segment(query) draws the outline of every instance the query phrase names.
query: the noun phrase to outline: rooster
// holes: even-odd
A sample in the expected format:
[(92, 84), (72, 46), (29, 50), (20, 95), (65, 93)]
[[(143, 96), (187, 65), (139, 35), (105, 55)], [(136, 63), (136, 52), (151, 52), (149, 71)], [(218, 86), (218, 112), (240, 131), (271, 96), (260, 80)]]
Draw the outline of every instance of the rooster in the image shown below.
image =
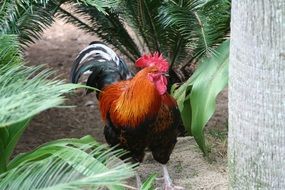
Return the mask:
[(181, 187), (173, 185), (166, 166), (177, 140), (180, 115), (176, 102), (167, 92), (167, 80), (166, 76), (169, 66), (168, 62), (158, 53), (143, 56), (136, 61), (135, 65), (142, 69), (135, 75), (131, 72), (125, 62), (109, 47), (101, 42), (93, 42), (80, 52), (75, 61), (71, 71), (71, 82), (78, 83), (80, 77), (84, 74), (89, 73), (86, 85), (99, 89), (96, 94), (99, 101), (101, 116), (105, 124), (104, 133), (107, 143), (112, 146), (116, 146), (128, 150), (130, 156), (137, 162), (142, 162), (145, 154), (145, 149), (149, 148), (155, 160), (162, 164), (164, 184), (164, 189), (184, 189)]

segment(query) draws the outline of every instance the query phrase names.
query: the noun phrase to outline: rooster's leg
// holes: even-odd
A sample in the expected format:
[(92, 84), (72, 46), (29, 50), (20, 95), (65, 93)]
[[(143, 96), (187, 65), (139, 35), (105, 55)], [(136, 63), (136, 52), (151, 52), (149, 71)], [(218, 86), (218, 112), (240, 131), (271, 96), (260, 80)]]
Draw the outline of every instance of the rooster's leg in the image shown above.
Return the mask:
[(163, 169), (164, 186), (164, 190), (183, 190), (184, 188), (180, 186), (176, 186), (173, 184), (168, 172), (166, 165), (162, 165)]
[(140, 190), (141, 189), (142, 183), (139, 175), (136, 171), (136, 175), (137, 189)]

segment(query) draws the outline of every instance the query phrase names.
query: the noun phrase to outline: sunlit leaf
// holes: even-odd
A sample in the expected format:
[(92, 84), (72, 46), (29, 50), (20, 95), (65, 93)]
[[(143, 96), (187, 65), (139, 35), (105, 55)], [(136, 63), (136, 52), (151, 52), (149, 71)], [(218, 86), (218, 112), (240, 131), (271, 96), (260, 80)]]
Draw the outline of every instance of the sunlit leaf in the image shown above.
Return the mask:
[(0, 68), (0, 127), (5, 127), (24, 120), (33, 116), (45, 110), (59, 105), (63, 103), (64, 99), (63, 94), (81, 86), (82, 85), (66, 84), (60, 80), (48, 80), (52, 73), (50, 71), (41, 69), (42, 66), (33, 67), (17, 66), (12, 66), (8, 65)]
[[(215, 111), (216, 103), (216, 98), (220, 91), (224, 89), (228, 81), (228, 68), (229, 46), (229, 39), (219, 46), (216, 51), (218, 56), (213, 56), (209, 58), (204, 58), (200, 63), (196, 71), (189, 80), (178, 88), (173, 94), (176, 99), (177, 99), (179, 108), (182, 113), (183, 120), (186, 128), (194, 137), (199, 146), (206, 155), (207, 153), (207, 148), (205, 142), (204, 132), (204, 128), (206, 124)], [(190, 93), (186, 93), (188, 87), (192, 87)], [(191, 117), (191, 125), (188, 123)]]
[(127, 186), (124, 180), (129, 178), (134, 175), (133, 169), (134, 165), (126, 164), (117, 157), (122, 154), (122, 150), (115, 151), (103, 145), (99, 145), (92, 137), (88, 136), (81, 139), (64, 139), (48, 143), (31, 152), (16, 157), (17, 162), (14, 161), (14, 167), (9, 168), (7, 172), (0, 175), (0, 189), (21, 189), (25, 190), (42, 189), (91, 189), (98, 189), (102, 187), (106, 187), (109, 189), (123, 189), (122, 187)]

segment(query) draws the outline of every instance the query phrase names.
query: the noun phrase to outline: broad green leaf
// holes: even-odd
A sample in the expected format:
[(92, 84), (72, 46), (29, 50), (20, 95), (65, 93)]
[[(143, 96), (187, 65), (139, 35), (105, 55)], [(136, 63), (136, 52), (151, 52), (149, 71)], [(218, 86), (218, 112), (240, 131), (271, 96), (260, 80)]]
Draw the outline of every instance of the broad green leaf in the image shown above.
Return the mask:
[[(201, 60), (199, 65), (197, 69), (193, 75), (189, 78), (187, 82), (180, 86), (172, 95), (177, 99), (179, 108), (182, 114), (182, 119), (186, 125), (186, 129), (193, 135), (197, 143), (203, 152), (207, 155), (207, 150), (205, 142), (204, 132), (204, 128), (206, 124), (215, 111), (216, 104), (215, 102), (216, 98), (220, 91), (224, 89), (228, 81), (228, 67), (229, 45), (229, 39), (220, 45), (216, 50), (216, 54), (209, 58), (205, 58)], [(191, 86), (191, 91), (188, 95), (187, 91)], [(189, 119), (191, 119), (191, 125), (189, 125)], [(189, 102), (191, 106), (191, 111), (189, 106)]]
[(5, 149), (5, 156), (7, 160), (8, 161), (14, 150), (25, 129), (27, 128), (30, 121), (30, 118), (27, 119), (22, 121), (18, 123), (16, 123), (8, 127), (7, 127), (9, 135), (8, 141), (7, 141)]
[(9, 137), (9, 134), (7, 128), (0, 128), (0, 174), (6, 171), (7, 169), (7, 159), (5, 155), (5, 147)]
[[(183, 104), (184, 104), (183, 107), (183, 109), (181, 111), (181, 116), (183, 123), (184, 126), (191, 126), (192, 117), (191, 104), (190, 98), (186, 98)], [(192, 133), (190, 129), (189, 131), (186, 131), (190, 134), (188, 135), (192, 135)]]
[(0, 153), (1, 159), (0, 157), (0, 162), (2, 162), (0, 165), (0, 173), (7, 170), (7, 165), (9, 161), (10, 156), (11, 156), (16, 145), (23, 133), (26, 128), (27, 127), (30, 120), (31, 119), (28, 119), (21, 122), (17, 123), (16, 123), (10, 126), (0, 128)]

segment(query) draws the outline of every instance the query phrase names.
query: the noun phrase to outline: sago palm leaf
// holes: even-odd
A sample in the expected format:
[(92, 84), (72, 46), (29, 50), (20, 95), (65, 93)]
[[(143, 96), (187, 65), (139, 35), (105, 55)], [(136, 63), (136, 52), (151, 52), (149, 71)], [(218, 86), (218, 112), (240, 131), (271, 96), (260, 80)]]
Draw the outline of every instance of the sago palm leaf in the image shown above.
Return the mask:
[(173, 63), (181, 57), (181, 55), (185, 54), (185, 46), (186, 44), (180, 34), (172, 27), (165, 28), (158, 19), (159, 8), (164, 1), (158, 1), (146, 0), (142, 1), (136, 0), (123, 0), (117, 8), (107, 9), (105, 14), (104, 14), (94, 7), (82, 4), (76, 5), (74, 9), (70, 11), (60, 7), (58, 11), (58, 16), (86, 31), (97, 35), (106, 42), (113, 45), (123, 54), (129, 58), (133, 62), (144, 53), (157, 51), (162, 53)]
[(98, 189), (101, 187), (106, 187), (109, 189), (124, 189), (125, 184), (124, 180), (134, 175), (133, 169), (134, 165), (127, 164), (118, 159), (118, 156), (122, 155), (124, 152), (120, 150), (115, 151), (97, 143), (92, 137), (88, 136), (80, 139), (64, 139), (48, 143), (31, 152), (19, 156), (14, 159), (14, 167), (11, 167), (7, 172), (0, 175), (0, 189), (21, 189), (25, 190), (42, 189), (42, 190), (51, 189), (55, 190), (58, 189)]
[(122, 14), (126, 20), (134, 30), (137, 33), (142, 37), (143, 41), (143, 43), (148, 47), (147, 51), (160, 51), (160, 35), (161, 35), (160, 31), (161, 27), (157, 21), (156, 23), (156, 17), (158, 9), (162, 2), (162, 0), (152, 1), (154, 0), (125, 0), (123, 1), (122, 2), (122, 6), (120, 7), (122, 10)]
[(6, 65), (0, 69), (0, 127), (4, 127), (22, 121), (35, 115), (47, 109), (58, 105), (63, 103), (64, 97), (61, 95), (79, 87), (78, 85), (70, 84), (66, 84), (60, 80), (48, 80), (52, 73), (48, 70), (43, 70), (41, 66), (34, 67), (16, 66)]
[(26, 67), (22, 65), (16, 65), (6, 64), (0, 68), (0, 142), (0, 173), (7, 170), (7, 165), (10, 157), (19, 139), (26, 128), (27, 127), (31, 117), (45, 110), (62, 104), (64, 100), (63, 94), (68, 92), (76, 88), (80, 87), (80, 85), (66, 84), (62, 81), (58, 80), (48, 80), (48, 77), (52, 74), (50, 71), (41, 69), (41, 66), (35, 67)]
[(0, 37), (0, 173), (6, 170), (6, 166), (13, 151), (18, 141), (26, 127), (27, 127), (31, 117), (47, 109), (58, 105), (62, 103), (64, 99), (62, 95), (80, 86), (71, 84), (64, 84), (64, 82), (59, 80), (47, 80), (52, 73), (52, 72), (42, 69), (42, 66), (34, 67), (27, 67), (22, 65), (23, 63), (20, 47), (17, 36), (13, 35), (2, 34)]
[(53, 13), (57, 10), (57, 5), (52, 2), (53, 1), (43, 0), (39, 1), (33, 0), (20, 1), (16, 0), (4, 0), (0, 5), (1, 14), (0, 23), (0, 30), (2, 34), (17, 34), (21, 43), (26, 45), (29, 43), (34, 41), (34, 39), (39, 39), (40, 35), (44, 29), (52, 24), (53, 20)]
[(7, 35), (4, 34), (0, 35), (0, 68), (5, 65), (14, 65), (22, 63), (23, 61), (19, 45), (18, 41), (18, 37), (15, 35)]
[(181, 36), (174, 27), (165, 27), (159, 19), (158, 16), (160, 9), (163, 4), (167, 4), (165, 1), (161, 0), (156, 1), (152, 0), (123, 0), (120, 7), (121, 11), (121, 14), (125, 21), (131, 26), (133, 30), (137, 35), (137, 42), (144, 53), (157, 51), (163, 53), (166, 58), (170, 61), (171, 65), (181, 57), (185, 51), (185, 45), (184, 41)]
[[(88, 5), (93, 6), (91, 7), (96, 7), (97, 10), (105, 14), (108, 14), (108, 12), (106, 12), (106, 9), (114, 8), (118, 6), (119, 2), (119, 0), (81, 0), (82, 3)], [(75, 0), (74, 3), (76, 2)], [(77, 2), (78, 4), (78, 1)]]
[(111, 44), (132, 61), (135, 61), (141, 54), (156, 51), (161, 52), (169, 61), (171, 65), (171, 70), (176, 66), (181, 65), (185, 65), (200, 56), (206, 54), (212, 54), (216, 46), (223, 41), (225, 36), (229, 31), (229, 23), (230, 5), (229, 0), (192, 0), (188, 1), (184, 0), (176, 0), (170, 1), (160, 0), (156, 1), (152, 0), (122, 0), (117, 8), (107, 9), (105, 15), (95, 7), (88, 5), (80, 4), (75, 6), (75, 9), (68, 11), (62, 7), (59, 8), (58, 15), (63, 18), (88, 32), (96, 34), (107, 43)]
[[(161, 7), (160, 12), (160, 19), (163, 24), (167, 27), (172, 26), (176, 26), (177, 29), (187, 42), (187, 46), (191, 49), (193, 59), (205, 54), (211, 55), (215, 52), (214, 48), (224, 40), (226, 35), (229, 31), (230, 13), (230, 0), (192, 0), (188, 1), (182, 0), (176, 0), (168, 3)], [(187, 62), (191, 62), (191, 58), (190, 60)]]
[(61, 18), (65, 19), (66, 21), (74, 24), (78, 27), (86, 31), (97, 35), (106, 42), (113, 45), (131, 60), (134, 61), (140, 56), (140, 53), (137, 46), (132, 38), (129, 34), (125, 27), (125, 25), (121, 19), (116, 11), (110, 9), (106, 10), (106, 14), (104, 14), (95, 7), (88, 5), (78, 4), (77, 6), (76, 4), (72, 13), (61, 7), (59, 10), (57, 15)]
[(21, 44), (27, 45), (35, 40), (40, 38), (41, 34), (45, 28), (49, 27), (54, 21), (53, 19), (55, 14), (64, 2), (68, 2), (71, 4), (75, 4), (79, 5), (84, 4), (85, 6), (96, 7), (95, 9), (100, 12), (102, 11), (106, 14), (105, 8), (115, 7), (118, 3), (117, 0), (104, 1), (98, 0), (36, 0), (5, 0), (0, 3), (0, 28), (1, 34), (18, 34)]

